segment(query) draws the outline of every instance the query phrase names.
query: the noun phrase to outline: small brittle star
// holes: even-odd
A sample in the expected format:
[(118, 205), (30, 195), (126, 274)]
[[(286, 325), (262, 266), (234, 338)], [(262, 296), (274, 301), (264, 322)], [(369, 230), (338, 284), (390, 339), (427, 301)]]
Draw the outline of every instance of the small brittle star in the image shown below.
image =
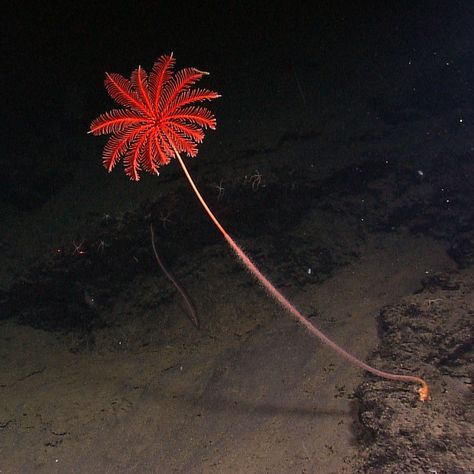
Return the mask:
[(171, 219), (169, 217), (171, 213), (168, 210), (166, 214), (164, 214), (161, 210), (160, 213), (160, 220), (164, 229), (167, 229), (167, 225), (168, 223), (172, 223)]
[(440, 298), (436, 298), (434, 299), (429, 299), (425, 300), (425, 303), (427, 307), (430, 307), (437, 304), (443, 300)]
[(108, 247), (108, 245), (105, 241), (101, 239), (96, 244), (96, 249), (99, 254), (99, 255), (103, 255), (103, 254), (105, 247)]
[(73, 240), (73, 243), (72, 241), (74, 248), (73, 255), (77, 255), (76, 254), (81, 256), (86, 254), (87, 252), (83, 249), (84, 241), (85, 243), (84, 238), (79, 244), (75, 244), (77, 243)]
[(258, 170), (256, 170), (254, 175), (251, 175), (249, 178), (252, 188), (253, 191), (258, 191), (259, 188), (261, 184), (262, 178), (262, 177)]
[(218, 195), (217, 199), (220, 200), (224, 194), (225, 190), (226, 189), (222, 186), (223, 180), (220, 180), (220, 181), (219, 185), (215, 184), (211, 185), (218, 191)]
[(107, 224), (113, 220), (112, 216), (109, 214), (107, 213), (103, 215), (102, 220), (103, 223)]

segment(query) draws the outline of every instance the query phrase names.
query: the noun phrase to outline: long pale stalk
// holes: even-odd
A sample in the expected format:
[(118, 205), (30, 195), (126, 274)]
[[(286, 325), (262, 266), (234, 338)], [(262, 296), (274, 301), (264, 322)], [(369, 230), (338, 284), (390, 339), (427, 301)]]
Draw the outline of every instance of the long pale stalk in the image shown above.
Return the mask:
[(425, 401), (429, 400), (429, 387), (426, 381), (420, 377), (416, 376), (395, 374), (383, 371), (370, 366), (345, 350), (339, 346), (316, 327), (291, 304), (274, 286), (261, 272), (227, 232), (213, 213), (202, 196), (192, 178), (182, 158), (176, 148), (172, 145), (179, 163), (190, 185), (204, 209), (242, 263), (277, 302), (285, 309), (306, 329), (315, 336), (352, 364), (379, 377), (391, 380), (420, 384), (421, 386), (418, 391), (420, 400)]

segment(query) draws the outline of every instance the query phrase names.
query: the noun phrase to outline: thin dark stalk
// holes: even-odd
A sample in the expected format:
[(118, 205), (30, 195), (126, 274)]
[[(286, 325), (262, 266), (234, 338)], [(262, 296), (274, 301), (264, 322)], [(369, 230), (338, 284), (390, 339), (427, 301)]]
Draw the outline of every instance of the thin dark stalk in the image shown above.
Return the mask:
[(166, 268), (160, 258), (157, 251), (155, 243), (154, 231), (153, 224), (150, 224), (151, 241), (154, 254), (157, 262), (163, 272), (169, 280), (170, 280), (181, 295), (185, 303), (187, 310), (187, 314), (192, 323), (199, 329), (200, 325), (199, 320), (197, 316), (197, 312), (190, 298), (185, 291), (181, 286)]

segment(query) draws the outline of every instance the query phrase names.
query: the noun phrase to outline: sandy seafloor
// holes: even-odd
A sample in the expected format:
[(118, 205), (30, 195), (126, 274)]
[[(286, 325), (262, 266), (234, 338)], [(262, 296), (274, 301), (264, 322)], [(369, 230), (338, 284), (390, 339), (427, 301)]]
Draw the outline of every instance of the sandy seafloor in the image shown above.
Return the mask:
[[(433, 62), (424, 73), (432, 80), (420, 94), (437, 99), (416, 101), (387, 77), (380, 86), (377, 77), (361, 82), (356, 70), (345, 90), (329, 83), (314, 87), (315, 69), (302, 63), (296, 73), (304, 94), (295, 87), (293, 71), (275, 80), (264, 64), (252, 74), (285, 99), (275, 108), (249, 98), (252, 82), (241, 97), (222, 98), (220, 128), (207, 137), (197, 159), (188, 162), (196, 181), (223, 224), (273, 282), (313, 322), (347, 350), (383, 369), (426, 377), (432, 388), (432, 400), (419, 403), (414, 385), (377, 380), (346, 363), (299, 327), (244, 271), (200, 208), (175, 163), (162, 170), (161, 177), (144, 177), (140, 184), (130, 183), (119, 169), (109, 176), (100, 167), (100, 139), (85, 138), (74, 179), (40, 208), (21, 212), (5, 205), (2, 209), (0, 351), (0, 473), (128, 472), (191, 473), (467, 473), (474, 464), (472, 319), (474, 307), (474, 153), (472, 104), (439, 97), (433, 84), (444, 79), (441, 65)], [(202, 326), (198, 332), (189, 321), (181, 299), (152, 259), (149, 223), (154, 222), (160, 255), (194, 301)], [(423, 82), (413, 72), (412, 83)], [(80, 243), (83, 255), (74, 250)]]

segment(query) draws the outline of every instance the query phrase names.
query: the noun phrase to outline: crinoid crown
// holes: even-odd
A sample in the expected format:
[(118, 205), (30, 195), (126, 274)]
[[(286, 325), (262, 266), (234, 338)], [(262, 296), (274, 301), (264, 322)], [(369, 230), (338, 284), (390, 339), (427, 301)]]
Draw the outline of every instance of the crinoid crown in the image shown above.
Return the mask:
[(103, 152), (103, 165), (110, 172), (118, 161), (123, 157), (126, 174), (133, 180), (140, 180), (139, 171), (143, 170), (159, 175), (158, 168), (169, 163), (171, 158), (175, 157), (174, 149), (193, 157), (197, 155), (198, 150), (197, 145), (204, 139), (204, 128), (216, 129), (216, 121), (214, 116), (207, 108), (194, 104), (207, 100), (211, 100), (220, 97), (218, 93), (205, 89), (191, 87), (207, 73), (194, 68), (185, 68), (173, 73), (175, 62), (172, 54), (162, 56), (155, 62), (149, 75), (140, 67), (133, 71), (129, 80), (116, 73), (106, 73), (105, 86), (110, 96), (124, 108), (114, 109), (99, 116), (91, 124), (89, 133), (96, 135), (111, 134)]

